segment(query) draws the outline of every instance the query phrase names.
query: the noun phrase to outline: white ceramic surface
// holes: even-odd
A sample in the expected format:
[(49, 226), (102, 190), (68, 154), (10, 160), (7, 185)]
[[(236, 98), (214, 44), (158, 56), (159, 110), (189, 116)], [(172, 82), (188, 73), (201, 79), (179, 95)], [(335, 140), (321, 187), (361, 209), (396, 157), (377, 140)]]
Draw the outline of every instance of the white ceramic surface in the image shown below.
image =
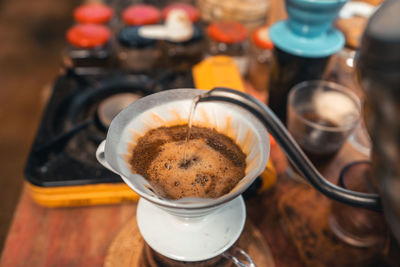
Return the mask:
[(137, 212), (138, 227), (146, 243), (156, 251), (161, 254), (169, 258), (180, 261), (200, 261), (209, 259), (219, 255), (231, 247), (238, 239), (243, 229), (245, 223), (246, 213), (243, 197), (239, 196), (233, 200), (221, 206), (215, 211), (209, 215), (196, 218), (185, 218), (174, 216), (141, 197), (139, 201)]

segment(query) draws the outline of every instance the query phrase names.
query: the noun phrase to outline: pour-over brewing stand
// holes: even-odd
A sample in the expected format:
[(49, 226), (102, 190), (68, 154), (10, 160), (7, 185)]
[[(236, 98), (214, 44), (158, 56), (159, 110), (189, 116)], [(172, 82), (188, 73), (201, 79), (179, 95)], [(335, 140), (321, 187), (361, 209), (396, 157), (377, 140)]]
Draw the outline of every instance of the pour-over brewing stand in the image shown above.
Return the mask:
[(264, 170), (269, 156), (269, 144), (268, 135), (264, 133), (262, 124), (247, 111), (239, 106), (217, 103), (204, 103), (198, 106), (197, 114), (194, 118), (194, 125), (215, 129), (219, 132), (228, 136), (239, 146), (246, 155), (246, 174), (230, 192), (218, 198), (206, 199), (201, 198), (173, 200), (160, 197), (146, 179), (132, 171), (129, 165), (131, 152), (138, 138), (143, 135), (149, 130), (164, 126), (182, 124), (187, 123), (190, 107), (194, 97), (204, 93), (206, 91), (189, 89), (177, 89), (157, 93), (140, 99), (125, 109), (114, 118), (108, 131), (106, 140), (99, 145), (96, 154), (98, 160), (103, 166), (120, 175), (125, 182), (141, 197), (138, 204), (137, 214), (138, 226), (140, 232), (147, 244), (160, 254), (173, 260), (190, 262), (203, 261), (213, 258), (223, 253), (233, 246), (239, 237), (244, 227), (246, 215), (244, 202), (241, 195)]

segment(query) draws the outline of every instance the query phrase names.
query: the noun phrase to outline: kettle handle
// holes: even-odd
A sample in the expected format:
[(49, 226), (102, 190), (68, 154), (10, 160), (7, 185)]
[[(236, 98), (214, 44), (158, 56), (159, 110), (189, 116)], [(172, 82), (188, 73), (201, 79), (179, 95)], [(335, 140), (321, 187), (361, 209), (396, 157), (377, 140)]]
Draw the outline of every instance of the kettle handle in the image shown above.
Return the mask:
[(250, 112), (262, 122), (265, 127), (276, 140), (293, 164), (316, 189), (328, 197), (335, 200), (354, 206), (375, 210), (381, 210), (381, 203), (379, 195), (352, 191), (342, 188), (331, 183), (320, 174), (281, 122), (272, 111), (265, 105), (250, 95), (235, 90), (224, 88), (216, 88), (204, 94), (199, 96), (198, 102), (217, 101), (226, 102), (240, 106), (244, 108)]

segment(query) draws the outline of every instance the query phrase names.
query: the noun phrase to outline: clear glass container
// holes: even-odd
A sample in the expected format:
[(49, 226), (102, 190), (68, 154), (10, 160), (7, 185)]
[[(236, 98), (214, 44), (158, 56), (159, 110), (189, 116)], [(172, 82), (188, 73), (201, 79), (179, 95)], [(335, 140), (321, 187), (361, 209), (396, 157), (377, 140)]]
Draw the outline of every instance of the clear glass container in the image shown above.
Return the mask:
[[(362, 248), (377, 246), (383, 247), (387, 233), (386, 225), (382, 213), (380, 212), (355, 207), (335, 201), (331, 203), (331, 209), (328, 215), (328, 222), (331, 229), (338, 238), (349, 245)], [(356, 161), (350, 163), (343, 168), (340, 174), (338, 185), (343, 188), (363, 193), (376, 193), (376, 186), (373, 182), (372, 175), (372, 163), (368, 161)]]
[(347, 87), (355, 93), (360, 97), (364, 97), (363, 93), (356, 80), (356, 75), (355, 62), (356, 50), (345, 47), (337, 53), (333, 55), (330, 61), (326, 71), (324, 75), (324, 80), (332, 81), (343, 85)]
[(206, 22), (210, 23), (216, 21), (236, 21), (244, 25), (248, 30), (252, 30), (263, 25), (266, 23), (270, 6), (270, 0), (226, 0), (222, 1), (218, 0), (197, 0), (197, 7), (200, 13), (201, 19)]
[(160, 58), (160, 53), (161, 53), (156, 40), (144, 38), (139, 35), (139, 31), (140, 27), (132, 26), (128, 26), (123, 28), (119, 31), (118, 39), (119, 43), (118, 50), (118, 56), (119, 66), (123, 71), (132, 72), (147, 72), (154, 68)]
[(84, 74), (99, 74), (110, 69), (113, 65), (113, 60), (112, 56), (113, 48), (111, 34), (111, 32), (108, 27), (96, 24), (78, 24), (71, 27), (66, 33), (66, 37), (68, 44), (64, 58), (64, 62), (68, 61), (68, 65), (72, 66), (78, 74), (86, 75)]
[(207, 28), (208, 42), (208, 56), (221, 55), (226, 55), (232, 57), (237, 65), (242, 76), (246, 75), (248, 70), (249, 60), (248, 54), (249, 46), (247, 38), (248, 33), (246, 28), (241, 24), (237, 22), (231, 21), (222, 21), (210, 23)]
[[(324, 80), (331, 81), (340, 84), (344, 86), (359, 96), (363, 101), (365, 97), (364, 93), (361, 89), (356, 79), (355, 57), (357, 52), (356, 50), (346, 47), (331, 57), (327, 70), (324, 75)], [(361, 123), (357, 127), (354, 133), (350, 136), (349, 141), (352, 146), (364, 155), (369, 156), (371, 151), (371, 146), (372, 146), (370, 137), (365, 125), (364, 118)]]
[(205, 44), (202, 30), (196, 25), (194, 25), (194, 33), (191, 39), (187, 41), (183, 42), (162, 41), (162, 52), (164, 57), (163, 60), (163, 66), (177, 70), (181, 70), (183, 71), (189, 69), (194, 65), (198, 63), (203, 59), (205, 52)]

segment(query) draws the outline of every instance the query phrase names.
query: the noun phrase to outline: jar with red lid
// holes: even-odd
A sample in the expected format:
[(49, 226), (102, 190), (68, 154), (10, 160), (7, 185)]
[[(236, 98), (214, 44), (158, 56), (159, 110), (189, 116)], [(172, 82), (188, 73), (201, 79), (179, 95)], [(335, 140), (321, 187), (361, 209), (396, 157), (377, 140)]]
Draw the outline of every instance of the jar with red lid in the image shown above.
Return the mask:
[(161, 20), (161, 13), (159, 9), (151, 5), (145, 4), (135, 4), (137, 5), (132, 5), (124, 9), (121, 15), (124, 25), (129, 26), (139, 26), (155, 24), (159, 23)]
[(208, 53), (210, 56), (217, 55), (226, 55), (232, 57), (237, 65), (242, 76), (246, 75), (248, 70), (249, 60), (248, 54), (249, 46), (247, 38), (248, 34), (247, 29), (241, 24), (237, 22), (233, 21), (219, 21), (210, 23), (207, 28), (208, 42), (209, 49)]
[(84, 24), (109, 24), (111, 21), (113, 17), (114, 13), (113, 9), (107, 5), (100, 3), (89, 3), (81, 5), (74, 9), (73, 14), (74, 19), (77, 23)]
[(118, 56), (119, 66), (123, 71), (130, 72), (145, 72), (149, 71), (156, 66), (160, 57), (160, 49), (157, 40), (154, 40), (142, 37), (139, 33), (140, 27), (147, 25), (158, 24), (161, 20), (161, 13), (158, 8), (147, 4), (135, 4), (137, 5), (132, 5), (124, 9), (121, 15), (123, 22), (123, 27), (120, 28), (118, 32), (118, 50), (117, 54)]
[(109, 28), (103, 25), (95, 24), (76, 24), (67, 30), (66, 37), (68, 43), (67, 54), (68, 59), (70, 60), (77, 73), (82, 74), (94, 74), (94, 75), (103, 73), (112, 66), (112, 41), (111, 32)]
[(266, 92), (268, 88), (269, 81), (270, 65), (272, 60), (272, 56), (273, 44), (269, 37), (269, 27), (265, 26), (256, 29), (252, 34), (251, 38), (250, 59), (250, 64), (249, 68), (248, 79), (253, 86), (256, 91), (262, 92)]

